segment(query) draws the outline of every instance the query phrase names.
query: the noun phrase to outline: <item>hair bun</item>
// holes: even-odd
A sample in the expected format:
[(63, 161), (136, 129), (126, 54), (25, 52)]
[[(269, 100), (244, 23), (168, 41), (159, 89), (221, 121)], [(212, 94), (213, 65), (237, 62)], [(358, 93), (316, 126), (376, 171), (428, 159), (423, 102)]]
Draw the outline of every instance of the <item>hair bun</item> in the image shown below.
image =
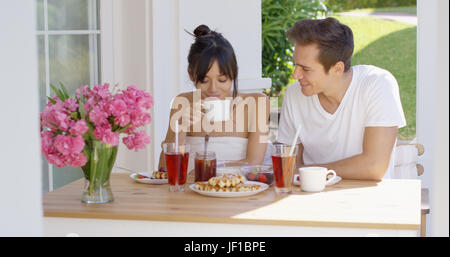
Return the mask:
[(197, 37), (204, 36), (204, 35), (208, 35), (211, 31), (209, 27), (205, 25), (199, 25), (194, 31), (194, 35)]

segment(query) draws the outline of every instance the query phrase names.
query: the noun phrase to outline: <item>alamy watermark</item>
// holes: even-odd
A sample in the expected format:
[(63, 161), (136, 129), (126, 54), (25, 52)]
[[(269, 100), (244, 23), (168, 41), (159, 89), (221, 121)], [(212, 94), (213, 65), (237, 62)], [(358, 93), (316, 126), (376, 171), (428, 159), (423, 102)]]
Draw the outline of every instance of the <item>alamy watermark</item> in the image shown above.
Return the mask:
[(271, 122), (278, 124), (278, 115), (277, 111), (278, 103), (278, 97), (271, 97), (269, 100), (266, 96), (228, 97), (219, 100), (207, 98), (202, 100), (200, 90), (197, 90), (192, 93), (192, 98), (183, 96), (178, 96), (173, 99), (171, 106), (172, 114), (170, 120), (170, 128), (174, 133), (176, 129), (176, 124), (178, 121), (178, 132), (204, 132), (208, 133), (215, 132), (219, 133), (224, 132), (234, 133), (245, 132), (258, 132), (262, 135), (269, 133), (269, 123), (267, 117), (270, 115)]

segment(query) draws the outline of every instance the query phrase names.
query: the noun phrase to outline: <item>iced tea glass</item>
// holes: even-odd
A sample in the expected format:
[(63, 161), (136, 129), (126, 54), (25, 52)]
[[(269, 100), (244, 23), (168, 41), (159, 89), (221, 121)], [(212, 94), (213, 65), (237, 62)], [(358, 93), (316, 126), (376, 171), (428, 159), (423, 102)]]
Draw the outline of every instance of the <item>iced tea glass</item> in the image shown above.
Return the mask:
[(291, 193), (294, 174), (295, 169), (296, 157), (298, 151), (298, 147), (296, 144), (293, 149), (291, 153), (292, 146), (288, 145), (279, 144), (271, 145), (271, 153), (273, 166), (273, 170), (275, 182), (274, 184), (276, 193), (281, 194)]
[(189, 158), (190, 145), (186, 144), (181, 145), (177, 145), (174, 143), (164, 143), (163, 147), (165, 158), (168, 175), (169, 189), (170, 192), (184, 192), (185, 188)]
[(196, 152), (195, 161), (195, 182), (202, 181), (208, 181), (211, 177), (215, 177), (216, 175), (216, 156), (214, 152)]

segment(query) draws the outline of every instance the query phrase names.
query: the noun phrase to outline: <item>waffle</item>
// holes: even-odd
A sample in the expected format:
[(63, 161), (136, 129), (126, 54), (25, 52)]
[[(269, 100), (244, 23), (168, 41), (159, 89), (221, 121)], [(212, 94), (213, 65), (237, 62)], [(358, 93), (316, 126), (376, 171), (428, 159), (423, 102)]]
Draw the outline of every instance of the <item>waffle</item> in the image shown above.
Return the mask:
[(158, 179), (165, 179), (169, 178), (167, 176), (167, 172), (155, 171), (153, 171), (153, 175), (152, 173), (153, 178)]
[(208, 184), (213, 187), (217, 186), (221, 188), (235, 187), (236, 186), (241, 183), (245, 183), (245, 177), (241, 175), (237, 174), (223, 174), (222, 176), (214, 177), (213, 177), (208, 180)]
[(215, 192), (235, 192), (254, 191), (258, 190), (262, 187), (259, 185), (251, 185), (239, 184), (235, 186), (231, 187), (221, 187), (217, 185), (213, 186), (205, 182), (196, 182), (194, 185), (194, 189), (202, 191)]

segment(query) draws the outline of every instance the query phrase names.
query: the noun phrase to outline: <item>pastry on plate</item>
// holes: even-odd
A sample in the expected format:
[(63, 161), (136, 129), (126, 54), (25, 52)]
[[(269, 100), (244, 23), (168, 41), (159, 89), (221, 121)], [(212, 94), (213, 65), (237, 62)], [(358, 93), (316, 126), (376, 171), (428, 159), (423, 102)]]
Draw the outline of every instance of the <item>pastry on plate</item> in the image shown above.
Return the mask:
[(152, 177), (155, 179), (166, 179), (168, 178), (167, 173), (168, 172), (158, 171), (153, 171)]
[(245, 177), (239, 174), (231, 174), (227, 173), (220, 176), (213, 177), (208, 180), (208, 184), (211, 186), (218, 186), (221, 188), (229, 187), (233, 187), (237, 185), (246, 181)]
[(208, 183), (204, 182), (196, 182), (194, 185), (194, 189), (202, 191), (213, 192), (235, 192), (254, 191), (258, 190), (262, 187), (259, 185), (249, 184), (245, 184), (241, 183), (234, 186), (228, 187), (221, 187), (218, 185), (213, 186)]

